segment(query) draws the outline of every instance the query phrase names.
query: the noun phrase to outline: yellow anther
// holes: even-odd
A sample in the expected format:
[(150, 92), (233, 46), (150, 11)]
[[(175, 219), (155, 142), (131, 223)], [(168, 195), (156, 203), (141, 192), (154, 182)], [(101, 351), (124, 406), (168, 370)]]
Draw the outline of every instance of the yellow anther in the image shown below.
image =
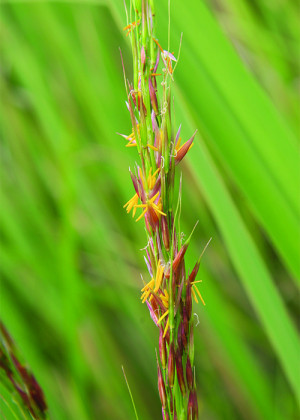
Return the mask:
[(204, 306), (206, 305), (203, 298), (202, 297), (202, 296), (199, 291), (197, 287), (198, 286), (193, 285), (192, 290), (193, 290), (194, 288), (197, 293), (201, 301)]
[(169, 319), (168, 318), (164, 331), (163, 336), (164, 338), (166, 334), (169, 327)]
[(159, 319), (157, 322), (158, 324), (168, 315), (169, 311), (168, 309)]

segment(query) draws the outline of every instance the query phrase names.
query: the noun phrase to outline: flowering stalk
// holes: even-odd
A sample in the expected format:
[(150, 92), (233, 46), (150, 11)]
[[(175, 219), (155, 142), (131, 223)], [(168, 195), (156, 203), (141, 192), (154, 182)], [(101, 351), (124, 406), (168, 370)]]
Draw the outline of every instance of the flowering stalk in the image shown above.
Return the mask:
[(152, 318), (159, 331), (159, 356), (157, 360), (159, 393), (162, 405), (163, 419), (198, 419), (198, 409), (193, 366), (194, 358), (192, 304), (192, 296), (197, 303), (199, 298), (205, 304), (197, 286), (196, 276), (199, 268), (200, 257), (190, 275), (186, 274), (184, 258), (191, 240), (191, 236), (183, 243), (179, 225), (181, 190), (178, 195), (178, 202), (174, 204), (174, 189), (175, 169), (193, 145), (194, 135), (181, 146), (180, 126), (175, 137), (171, 119), (171, 84), (177, 61), (173, 53), (163, 49), (154, 35), (154, 0), (132, 0), (128, 25), (124, 28), (131, 39), (133, 58), (133, 83), (128, 82), (124, 73), (127, 96), (126, 104), (130, 115), (132, 131), (129, 135), (120, 134), (127, 142), (127, 147), (136, 147), (141, 162), (130, 174), (135, 192), (133, 196), (124, 206), (128, 213), (132, 212), (132, 217), (136, 217), (136, 221), (144, 220), (148, 239), (145, 259), (151, 280), (141, 288), (141, 303), (146, 303)]
[(14, 343), (8, 332), (0, 320), (0, 381), (12, 395), (13, 406), (15, 404), (19, 405), (24, 413), (27, 414), (26, 418), (39, 419), (47, 419), (48, 417), (46, 404), (44, 395), (42, 390), (35, 378), (28, 368), (19, 361)]

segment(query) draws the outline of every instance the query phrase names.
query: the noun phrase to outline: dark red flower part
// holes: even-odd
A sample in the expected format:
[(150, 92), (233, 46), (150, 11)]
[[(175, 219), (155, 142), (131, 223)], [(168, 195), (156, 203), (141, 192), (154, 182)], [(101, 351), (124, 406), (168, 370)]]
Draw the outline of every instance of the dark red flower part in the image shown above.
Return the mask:
[(173, 399), (174, 399), (172, 394), (172, 390), (171, 389), (170, 396), (170, 411), (171, 415), (173, 415), (174, 409), (174, 403)]
[[(142, 94), (138, 94), (138, 109), (140, 110), (141, 116), (143, 112), (145, 117), (146, 115), (147, 117), (147, 110), (143, 100)], [(142, 108), (141, 106), (142, 104)]]
[(187, 314), (186, 308), (187, 307), (183, 306), (182, 311), (182, 323), (184, 328), (185, 336), (187, 337), (189, 333), (189, 322)]
[(181, 330), (180, 326), (178, 327), (177, 340), (177, 346), (178, 350), (181, 355), (183, 354), (183, 345), (182, 341)]
[(192, 288), (190, 281), (188, 281), (186, 287), (186, 295), (185, 304), (188, 321), (190, 321), (191, 316), (192, 312), (192, 301), (191, 286)]
[(184, 158), (192, 144), (195, 136), (196, 135), (196, 131), (191, 138), (179, 148), (175, 157), (175, 163), (176, 165)]
[(173, 262), (172, 269), (173, 267), (173, 272), (177, 272), (176, 271), (184, 257), (185, 254), (188, 246), (189, 245), (185, 243), (181, 248), (179, 252), (177, 254)]
[[(29, 392), (30, 396), (37, 406), (40, 411), (44, 412), (47, 408), (43, 392), (41, 388), (37, 382), (35, 378), (26, 368), (26, 367), (21, 364), (14, 354), (10, 353), (10, 355), (15, 366), (25, 383)], [(29, 406), (31, 406), (30, 402), (27, 395), (15, 382), (11, 376), (10, 379), (17, 391), (20, 395), (25, 403)]]
[(15, 355), (11, 352), (10, 351), (10, 356), (12, 360), (15, 367), (19, 373), (26, 384), (30, 382), (30, 375), (27, 371), (25, 367), (21, 364)]
[(158, 362), (157, 360), (158, 376), (158, 388), (161, 401), (161, 403), (164, 410), (167, 404), (167, 398), (166, 393), (165, 386), (162, 374), (161, 369)]
[(175, 305), (174, 312), (174, 316), (175, 316), (182, 302), (182, 291), (185, 280), (186, 279), (182, 278), (182, 281), (178, 290), (178, 292)]
[(185, 323), (181, 322), (180, 327), (179, 327), (181, 331), (181, 337), (183, 348), (186, 349), (187, 347), (187, 336), (185, 330), (184, 324)]
[(212, 239), (211, 237), (205, 246), (194, 267), (189, 277), (189, 282), (192, 283), (194, 282), (198, 272), (200, 265), (201, 259), (206, 249), (210, 243)]
[(162, 237), (164, 245), (166, 250), (169, 251), (170, 247), (170, 241), (169, 236), (170, 238), (168, 224), (166, 216), (162, 216), (161, 219), (161, 223)]
[(139, 192), (138, 181), (137, 177), (132, 173), (130, 169), (129, 170), (130, 174), (133, 184), (135, 190), (138, 195), (139, 196), (140, 196)]
[[(138, 92), (131, 90), (130, 93), (132, 100), (136, 108), (138, 108), (139, 111), (143, 112), (146, 117), (147, 113), (147, 112), (140, 90)], [(142, 105), (142, 110), (141, 107), (141, 103)], [(140, 87), (138, 88), (140, 89)]]
[(24, 403), (31, 413), (35, 416), (34, 413), (28, 394), (16, 383), (12, 376), (8, 376), (8, 377), (12, 384), (15, 389), (18, 393), (22, 399)]
[(176, 365), (177, 377), (181, 392), (184, 397), (186, 390), (184, 375), (182, 364), (182, 356), (178, 348), (176, 351), (175, 359), (176, 361)]
[(159, 175), (152, 190), (151, 191), (150, 195), (149, 193), (149, 198), (150, 198), (154, 197), (157, 193), (158, 192), (161, 190), (161, 176)]
[(130, 93), (134, 106), (137, 107), (136, 96), (136, 95), (133, 89), (132, 90), (131, 88)]
[(197, 262), (194, 267), (188, 279), (190, 284), (191, 283), (195, 280), (195, 279), (197, 275), (199, 268), (200, 264), (201, 263), (197, 261)]
[[(182, 246), (179, 252), (176, 255), (176, 248), (175, 251), (175, 257), (173, 261), (172, 267), (173, 269), (173, 273), (175, 273), (183, 260), (185, 254), (191, 239), (193, 233), (198, 222), (197, 222), (194, 227), (190, 235)], [(170, 272), (164, 275), (168, 278), (170, 277)], [(174, 241), (176, 238), (177, 237), (174, 237)]]
[(156, 294), (152, 292), (152, 296), (153, 298), (152, 302), (155, 301), (157, 309), (160, 308), (163, 314), (166, 310), (166, 309), (163, 303), (157, 294)]
[(188, 420), (197, 420), (198, 418), (198, 405), (197, 396), (195, 390), (194, 390), (189, 393), (188, 409), (188, 417), (187, 415)]
[(148, 215), (148, 220), (150, 224), (153, 231), (154, 233), (159, 224), (159, 219), (157, 214), (154, 209), (150, 206), (148, 206), (147, 217)]
[(193, 373), (189, 356), (187, 356), (186, 369), (186, 379), (188, 387), (190, 391), (193, 389), (194, 382), (193, 377)]
[(192, 392), (190, 392), (189, 397), (188, 404), (188, 408), (187, 419), (190, 420), (194, 420), (195, 418), (194, 412), (193, 397)]
[(175, 370), (175, 358), (174, 343), (171, 343), (169, 350), (168, 363), (168, 382), (170, 387), (172, 388), (174, 384)]
[(163, 331), (164, 330), (160, 329), (159, 342), (159, 352), (162, 365), (163, 369), (165, 369), (167, 360), (166, 346), (165, 339), (163, 336)]
[(29, 390), (31, 398), (32, 398), (40, 410), (42, 412), (46, 411), (47, 407), (42, 389), (41, 388), (32, 374), (29, 386)]
[[(173, 261), (172, 268), (173, 276), (177, 274), (178, 275), (177, 271), (180, 264), (182, 262), (187, 249), (188, 245), (189, 244), (185, 243), (175, 257)], [(165, 274), (166, 278), (170, 278), (170, 267)]]

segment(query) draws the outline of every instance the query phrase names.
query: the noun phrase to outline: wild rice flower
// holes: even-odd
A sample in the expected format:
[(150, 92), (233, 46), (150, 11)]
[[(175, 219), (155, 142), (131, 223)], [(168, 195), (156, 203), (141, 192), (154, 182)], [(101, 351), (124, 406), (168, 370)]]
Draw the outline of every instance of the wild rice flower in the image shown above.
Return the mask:
[[(179, 212), (175, 211), (182, 197), (179, 190), (177, 204), (173, 197), (177, 194), (174, 190), (175, 169), (193, 146), (196, 132), (182, 144), (180, 135), (181, 125), (174, 137), (171, 115), (171, 85), (178, 60), (170, 48), (164, 49), (154, 35), (154, 0), (132, 0), (129, 12), (129, 21), (124, 29), (130, 37), (133, 56), (133, 84), (127, 81), (122, 61), (127, 96), (126, 105), (129, 112), (132, 127), (129, 135), (120, 134), (127, 142), (126, 147), (135, 147), (140, 160), (134, 171), (130, 173), (135, 193), (123, 206), (135, 218), (137, 210), (141, 210), (135, 221), (145, 220), (147, 242), (145, 261), (150, 275), (149, 281), (141, 288), (141, 301), (147, 305), (152, 319), (159, 330), (159, 361), (157, 357), (158, 379), (158, 388), (161, 401), (163, 419), (177, 419), (177, 413), (181, 419), (196, 419), (198, 415), (197, 400), (193, 371), (194, 348), (193, 335), (192, 300), (205, 304), (198, 287), (202, 280), (196, 280), (202, 254), (191, 272), (187, 276), (185, 266), (185, 256), (193, 233), (183, 242), (181, 231), (177, 231), (179, 224)], [(162, 94), (157, 93), (159, 83), (162, 87)]]

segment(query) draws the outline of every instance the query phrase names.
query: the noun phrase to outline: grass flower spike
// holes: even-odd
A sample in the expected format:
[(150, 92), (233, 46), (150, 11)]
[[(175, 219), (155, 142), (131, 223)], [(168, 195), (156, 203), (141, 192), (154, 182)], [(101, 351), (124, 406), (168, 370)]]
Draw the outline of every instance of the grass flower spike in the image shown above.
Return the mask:
[(129, 135), (120, 134), (127, 142), (126, 147), (136, 147), (139, 162), (130, 174), (135, 192), (134, 196), (123, 206), (134, 218), (138, 210), (142, 212), (136, 217), (136, 222), (144, 220), (148, 241), (145, 258), (150, 277), (149, 281), (141, 288), (141, 301), (147, 305), (151, 316), (159, 332), (159, 358), (157, 355), (158, 389), (161, 401), (163, 419), (198, 419), (198, 407), (193, 364), (194, 347), (193, 342), (192, 296), (196, 303), (200, 301), (205, 304), (198, 287), (201, 281), (196, 279), (199, 267), (201, 255), (190, 275), (186, 275), (184, 260), (192, 235), (183, 243), (179, 222), (180, 212), (176, 210), (181, 199), (181, 190), (178, 194), (178, 201), (173, 198), (177, 195), (174, 190), (175, 168), (184, 158), (193, 145), (195, 133), (185, 142), (181, 141), (180, 126), (175, 137), (171, 117), (171, 85), (177, 60), (174, 54), (164, 49), (156, 38), (154, 31), (154, 23), (155, 13), (153, 0), (131, 1), (127, 24), (124, 29), (131, 40), (133, 59), (133, 83), (127, 80), (124, 72), (127, 96), (126, 103), (129, 112), (132, 127)]

